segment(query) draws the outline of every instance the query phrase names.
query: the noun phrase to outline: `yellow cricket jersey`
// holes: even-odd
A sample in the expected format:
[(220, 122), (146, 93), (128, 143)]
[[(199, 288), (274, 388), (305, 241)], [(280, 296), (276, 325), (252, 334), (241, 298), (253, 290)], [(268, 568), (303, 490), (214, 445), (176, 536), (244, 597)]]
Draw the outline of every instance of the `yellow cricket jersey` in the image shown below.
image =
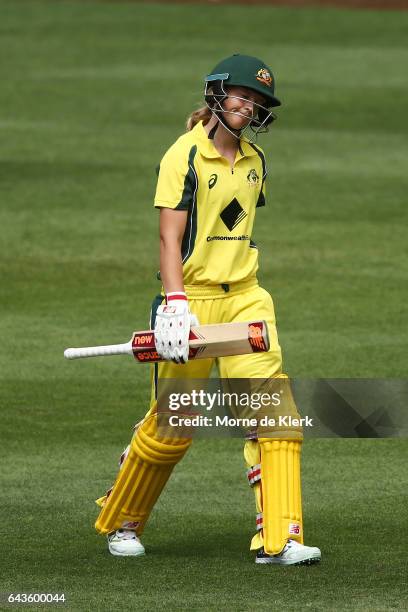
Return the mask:
[(166, 152), (160, 164), (154, 204), (156, 208), (168, 208), (188, 211), (186, 228), (182, 243), (183, 276), (186, 285), (210, 285), (239, 282), (255, 277), (258, 266), (258, 250), (251, 238), (256, 208), (265, 204), (265, 186), (266, 170), (263, 150), (244, 139), (240, 140), (233, 170), (228, 160), (219, 154), (200, 121), (191, 131), (181, 136)]

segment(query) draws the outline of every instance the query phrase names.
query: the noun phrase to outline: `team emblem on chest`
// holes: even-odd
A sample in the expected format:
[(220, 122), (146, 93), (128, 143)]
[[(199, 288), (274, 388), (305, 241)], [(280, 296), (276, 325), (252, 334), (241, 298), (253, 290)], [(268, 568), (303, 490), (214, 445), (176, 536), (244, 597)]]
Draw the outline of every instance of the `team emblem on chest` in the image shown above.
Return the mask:
[(259, 181), (259, 177), (255, 169), (251, 169), (248, 174), (247, 177), (247, 181), (250, 186), (254, 186), (258, 185)]

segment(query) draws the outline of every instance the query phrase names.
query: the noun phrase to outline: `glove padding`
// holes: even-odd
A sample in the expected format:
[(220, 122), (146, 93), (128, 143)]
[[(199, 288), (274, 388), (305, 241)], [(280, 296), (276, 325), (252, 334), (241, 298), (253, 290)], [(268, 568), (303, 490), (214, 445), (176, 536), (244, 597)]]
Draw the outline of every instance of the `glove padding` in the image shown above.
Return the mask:
[(160, 305), (157, 311), (154, 330), (156, 350), (163, 359), (168, 360), (172, 360), (178, 363), (184, 363), (188, 362), (189, 348), (188, 340), (191, 326), (199, 324), (197, 317), (189, 312), (188, 302), (184, 293), (179, 292), (176, 294), (167, 294), (166, 298), (167, 302), (165, 305)]

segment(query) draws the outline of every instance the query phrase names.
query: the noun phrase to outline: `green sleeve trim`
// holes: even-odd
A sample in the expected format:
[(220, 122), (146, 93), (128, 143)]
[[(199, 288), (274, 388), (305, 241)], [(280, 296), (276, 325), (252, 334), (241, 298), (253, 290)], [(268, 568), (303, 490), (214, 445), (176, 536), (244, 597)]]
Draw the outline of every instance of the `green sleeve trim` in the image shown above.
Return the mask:
[(260, 207), (265, 206), (266, 202), (264, 194), (262, 190), (260, 192), (256, 206), (256, 207)]
[(266, 202), (265, 197), (263, 192), (263, 188), (267, 173), (265, 157), (262, 151), (256, 147), (253, 143), (249, 143), (251, 147), (255, 150), (261, 160), (262, 166), (262, 180), (261, 189), (256, 206), (256, 207), (260, 207), (265, 206)]
[(197, 201), (198, 179), (194, 164), (194, 160), (197, 150), (197, 146), (195, 145), (190, 149), (189, 158), (189, 170), (186, 176), (185, 185), (185, 189), (182, 193), (186, 192), (186, 201), (188, 201), (188, 213), (185, 232), (183, 237), (181, 250), (183, 265), (192, 254), (194, 248), (197, 234)]
[(194, 167), (194, 159), (197, 151), (197, 147), (195, 144), (190, 150), (188, 158), (188, 169), (187, 173), (185, 177), (183, 190), (180, 202), (179, 202), (175, 208), (177, 210), (190, 210), (194, 200), (198, 186), (197, 176)]

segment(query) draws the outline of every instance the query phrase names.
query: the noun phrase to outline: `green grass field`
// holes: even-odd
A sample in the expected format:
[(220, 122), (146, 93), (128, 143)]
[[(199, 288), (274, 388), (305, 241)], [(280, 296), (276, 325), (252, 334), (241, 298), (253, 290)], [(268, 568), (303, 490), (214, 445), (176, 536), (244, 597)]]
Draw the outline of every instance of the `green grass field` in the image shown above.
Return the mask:
[(145, 328), (151, 301), (158, 290), (157, 216), (152, 206), (157, 162), (183, 128), (184, 118), (201, 100), (202, 78), (220, 58), (236, 51), (259, 55), (272, 65), (277, 78), (277, 93), (284, 103), (271, 134), (261, 142), (269, 158), (269, 204), (259, 212), (255, 238), (261, 250), (261, 281), (274, 297), (287, 372), (296, 377), (407, 377), (408, 319), (405, 301), (408, 287), (407, 206), (407, 45), (408, 13), (255, 7), (0, 0), (1, 87), (0, 91), (1, 361), (2, 546), (0, 590), (4, 592), (66, 592), (68, 610), (157, 610), (406, 610), (406, 442), (402, 440), (306, 440), (303, 465), (306, 542), (322, 547), (324, 558), (320, 567), (281, 569), (255, 566), (247, 548), (254, 520), (252, 494), (245, 482), (240, 440), (199, 440), (176, 471), (151, 518), (144, 540), (149, 555), (139, 560), (109, 557), (104, 542), (92, 529), (97, 510), (92, 502), (112, 483), (118, 456), (130, 437), (132, 425), (145, 413), (148, 396), (147, 369), (126, 359), (67, 363), (61, 355), (66, 346), (126, 341), (133, 329)]

